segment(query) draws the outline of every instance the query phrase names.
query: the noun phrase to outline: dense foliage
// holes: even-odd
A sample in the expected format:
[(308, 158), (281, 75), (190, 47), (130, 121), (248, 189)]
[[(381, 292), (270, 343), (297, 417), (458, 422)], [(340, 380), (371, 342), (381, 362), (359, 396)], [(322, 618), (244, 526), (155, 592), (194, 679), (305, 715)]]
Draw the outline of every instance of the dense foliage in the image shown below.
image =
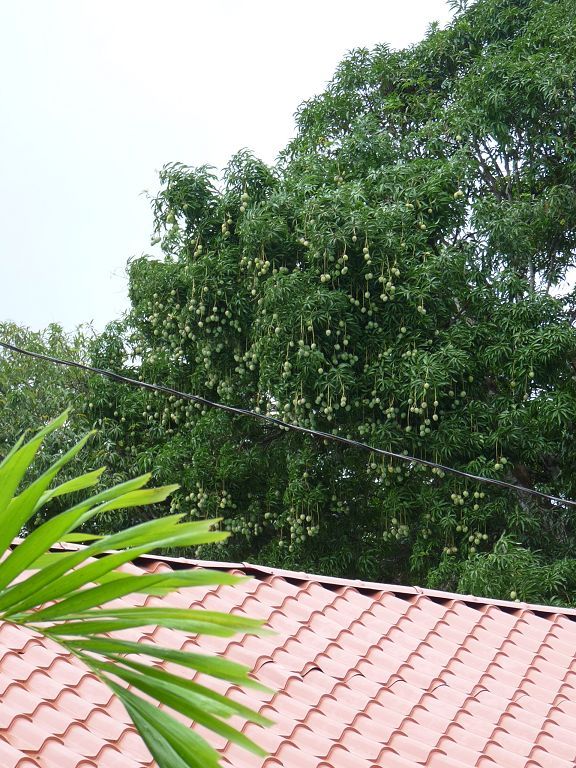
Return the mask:
[[(299, 108), (297, 135), (272, 169), (243, 151), (232, 159), (220, 184), (206, 167), (165, 166), (154, 203), (155, 239), (162, 247), (163, 259), (140, 258), (130, 265), (131, 312), (126, 322), (110, 327), (94, 348), (94, 363), (176, 388), (401, 452), (576, 499), (576, 383), (575, 294), (566, 286), (576, 241), (576, 160), (575, 156), (576, 0), (481, 0), (459, 11), (447, 29), (432, 28), (420, 44), (402, 51), (356, 49), (341, 63), (326, 91)], [(219, 512), (234, 538), (216, 553), (204, 547), (199, 553), (376, 580), (411, 582), (530, 599), (570, 601), (576, 582), (574, 509), (460, 480), (413, 464), (381, 460), (354, 449), (318, 441), (188, 403), (98, 381), (91, 383), (90, 410), (115, 450), (115, 472), (152, 469), (160, 480), (177, 477), (183, 488), (171, 506), (199, 518)], [(526, 572), (527, 557), (541, 570), (535, 589)]]
[[(76, 369), (48, 365), (42, 361), (0, 348), (0, 457), (4, 456), (25, 431), (34, 430), (70, 405), (76, 406), (77, 411), (82, 411), (88, 389), (85, 376)], [(32, 352), (79, 362), (88, 362), (89, 348), (92, 332), (87, 328), (80, 328), (75, 334), (66, 334), (60, 326), (53, 324), (42, 332), (32, 331), (12, 323), (0, 322), (0, 341), (26, 349)], [(59, 443), (63, 445), (81, 434), (81, 430), (75, 428), (69, 419), (64, 428), (47, 436), (47, 443), (49, 447)], [(55, 453), (57, 449), (49, 448), (46, 453)]]
[[(67, 407), (72, 406), (72, 414), (60, 428), (46, 435), (42, 448), (29, 472), (29, 477), (34, 478), (49, 468), (53, 462), (78, 441), (90, 426), (86, 411), (89, 386), (85, 375), (77, 369), (53, 365), (0, 347), (0, 459), (4, 458), (23, 433), (33, 434), (39, 426), (47, 424), (55, 414), (63, 412)], [(11, 323), (3, 322), (0, 326), (0, 341), (32, 352), (77, 362), (89, 362), (89, 349), (94, 337), (93, 331), (87, 325), (68, 335), (60, 326), (53, 324), (40, 333)], [(97, 437), (79, 458), (75, 469), (68, 464), (61, 468), (61, 479), (72, 479), (80, 467), (86, 469), (107, 463), (107, 458), (98, 457), (97, 446), (104, 441)], [(27, 523), (27, 529), (63, 509), (66, 502), (60, 497), (54, 497), (42, 507), (34, 518)]]

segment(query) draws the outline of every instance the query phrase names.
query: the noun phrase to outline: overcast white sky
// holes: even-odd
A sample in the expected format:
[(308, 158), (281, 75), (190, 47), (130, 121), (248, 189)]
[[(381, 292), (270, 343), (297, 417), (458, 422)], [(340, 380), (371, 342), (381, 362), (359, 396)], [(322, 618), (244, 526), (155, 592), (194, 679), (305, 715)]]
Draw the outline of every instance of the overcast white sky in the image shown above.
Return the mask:
[(289, 3), (253, 0), (0, 0), (0, 320), (11, 320), (37, 329), (57, 321), (69, 329), (91, 320), (99, 330), (127, 308), (125, 265), (129, 257), (148, 252), (153, 221), (143, 190), (157, 190), (157, 172), (166, 162), (179, 161), (190, 165), (211, 164), (220, 169), (234, 152), (245, 146), (269, 163), (294, 133), (293, 112), (302, 101), (322, 91), (341, 58), (351, 48), (385, 42), (397, 49), (418, 41), (432, 21), (448, 22), (450, 15), (445, 0), (293, 0)]

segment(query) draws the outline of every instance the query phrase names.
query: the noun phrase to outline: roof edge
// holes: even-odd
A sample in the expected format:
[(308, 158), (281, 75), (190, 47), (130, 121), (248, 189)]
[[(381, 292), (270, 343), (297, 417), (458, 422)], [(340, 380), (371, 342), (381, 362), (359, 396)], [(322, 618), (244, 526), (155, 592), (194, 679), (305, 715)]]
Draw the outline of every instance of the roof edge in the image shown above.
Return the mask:
[[(245, 562), (212, 561), (160, 555), (139, 555), (133, 562), (161, 562), (180, 568), (193, 566), (218, 570), (241, 570), (254, 577), (277, 576), (289, 580), (314, 583), (331, 587), (350, 587), (366, 592), (387, 592), (404, 596), (421, 595), (437, 601), (447, 601), (451, 600), (481, 606), (493, 606), (512, 611), (528, 610), (532, 612), (561, 615), (576, 621), (576, 608), (562, 607), (503, 600), (449, 592), (414, 586), (391, 584), (313, 574), (302, 571), (293, 571)], [(74, 550), (83, 549), (81, 545), (58, 542), (51, 549), (59, 550)], [(12, 543), (18, 545), (24, 539), (16, 538)]]

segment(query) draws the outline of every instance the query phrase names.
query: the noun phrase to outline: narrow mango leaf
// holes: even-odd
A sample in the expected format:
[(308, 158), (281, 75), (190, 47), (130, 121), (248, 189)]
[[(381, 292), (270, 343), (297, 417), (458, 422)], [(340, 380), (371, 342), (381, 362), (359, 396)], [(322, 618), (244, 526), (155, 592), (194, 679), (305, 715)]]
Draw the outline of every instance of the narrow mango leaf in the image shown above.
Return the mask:
[[(197, 670), (211, 676), (265, 692), (270, 692), (268, 688), (248, 676), (250, 671), (245, 666), (218, 656), (213, 657), (195, 653), (166, 648), (148, 643), (144, 644), (125, 640), (104, 638), (67, 641), (66, 645), (79, 651), (91, 651), (104, 654), (110, 653), (117, 654), (121, 653), (143, 655), (170, 661), (185, 667)], [(52, 629), (44, 631), (49, 635)]]
[(119, 665), (94, 661), (93, 665), (102, 671), (118, 677), (157, 701), (165, 705), (236, 744), (258, 756), (265, 757), (267, 753), (236, 729), (218, 718), (211, 710), (210, 702), (201, 707), (194, 703), (192, 697), (183, 694), (182, 690), (168, 681), (161, 675), (149, 676), (137, 671), (119, 667)]

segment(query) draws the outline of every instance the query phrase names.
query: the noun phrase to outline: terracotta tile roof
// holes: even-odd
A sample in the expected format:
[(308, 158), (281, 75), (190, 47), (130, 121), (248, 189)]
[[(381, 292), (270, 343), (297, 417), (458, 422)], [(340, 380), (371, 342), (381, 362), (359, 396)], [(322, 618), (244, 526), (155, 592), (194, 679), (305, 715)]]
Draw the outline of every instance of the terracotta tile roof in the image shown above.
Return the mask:
[[(129, 639), (218, 653), (251, 666), (259, 679), (277, 692), (272, 695), (230, 687), (221, 681), (209, 681), (212, 686), (272, 718), (276, 724), (268, 730), (249, 724), (243, 730), (271, 753), (264, 761), (216, 737), (209, 737), (221, 753), (224, 768), (490, 768), (573, 768), (576, 764), (576, 611), (502, 602), (426, 590), (321, 577), (237, 563), (199, 563), (255, 578), (238, 586), (190, 589), (165, 598), (147, 598), (148, 605), (164, 602), (183, 607), (197, 607), (262, 617), (278, 633), (272, 637), (198, 638), (163, 629), (128, 632)], [(5, 768), (145, 768), (154, 764), (118, 702), (98, 680), (57, 646), (30, 631), (5, 623), (0, 625), (0, 767)], [(142, 558), (127, 567), (134, 572), (189, 567), (190, 560)], [(142, 604), (145, 598), (137, 597), (127, 602)]]

